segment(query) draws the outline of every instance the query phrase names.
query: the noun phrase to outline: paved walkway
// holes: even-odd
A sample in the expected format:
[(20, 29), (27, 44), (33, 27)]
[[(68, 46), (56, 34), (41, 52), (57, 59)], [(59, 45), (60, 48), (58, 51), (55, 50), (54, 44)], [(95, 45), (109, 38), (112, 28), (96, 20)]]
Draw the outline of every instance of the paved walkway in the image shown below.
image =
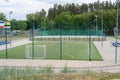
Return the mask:
[[(112, 44), (112, 42), (115, 42), (115, 39), (110, 37), (107, 37), (107, 40), (103, 42), (103, 47), (101, 46), (101, 42), (97, 41), (94, 42), (95, 45), (102, 57), (104, 61), (115, 62), (115, 48)], [(118, 52), (117, 57), (117, 61), (120, 62), (120, 47), (117, 48), (117, 54)]]
[(0, 59), (0, 66), (23, 66), (23, 67), (27, 66), (40, 67), (38, 66), (44, 67), (48, 66), (57, 67), (66, 67), (64, 66), (73, 67), (91, 67), (106, 66), (110, 66), (114, 64), (115, 63), (110, 62), (98, 61), (84, 61), (70, 60), (43, 60), (33, 59), (35, 60), (29, 59)]
[[(25, 39), (15, 40), (13, 41), (9, 44), (7, 46), (8, 49), (11, 48), (19, 46), (30, 43), (32, 42), (27, 38), (23, 38)], [(0, 45), (0, 50), (5, 50), (6, 49), (6, 45)]]
[(38, 69), (45, 67), (49, 67), (47, 68), (51, 67), (54, 71), (56, 73), (58, 73), (66, 67), (71, 68), (69, 69), (75, 70), (81, 72), (82, 70), (82, 72), (90, 70), (97, 72), (102, 72), (100, 71), (109, 72), (120, 72), (120, 63), (116, 64), (112, 63), (113, 62), (98, 61), (82, 61), (66, 60), (40, 60), (24, 59), (19, 60), (21, 59), (0, 59), (0, 68), (2, 68), (6, 66), (8, 67), (23, 68), (28, 68), (26, 67), (33, 68), (37, 68), (35, 69), (40, 68)]

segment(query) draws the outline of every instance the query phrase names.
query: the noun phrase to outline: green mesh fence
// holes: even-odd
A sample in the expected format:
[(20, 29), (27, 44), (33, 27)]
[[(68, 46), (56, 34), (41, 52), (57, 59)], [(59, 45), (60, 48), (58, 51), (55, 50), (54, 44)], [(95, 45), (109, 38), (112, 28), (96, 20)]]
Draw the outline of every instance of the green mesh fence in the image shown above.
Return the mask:
[(102, 35), (102, 31), (101, 30), (97, 30), (97, 33), (96, 30), (43, 30), (41, 31), (40, 32), (40, 36), (59, 36), (61, 34), (63, 36), (84, 36), (89, 35), (96, 36), (94, 35), (101, 36)]

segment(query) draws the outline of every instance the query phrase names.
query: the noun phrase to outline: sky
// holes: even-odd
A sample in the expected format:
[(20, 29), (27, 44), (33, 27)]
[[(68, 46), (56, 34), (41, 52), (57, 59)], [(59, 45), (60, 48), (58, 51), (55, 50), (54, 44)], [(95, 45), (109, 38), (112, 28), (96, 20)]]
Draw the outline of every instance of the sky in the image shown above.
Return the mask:
[[(92, 3), (98, 0), (0, 0), (0, 12), (2, 12), (6, 15), (7, 19), (9, 19), (9, 15), (12, 20), (13, 18), (19, 20), (25, 20), (26, 18), (26, 14), (33, 13), (34, 13), (41, 10), (42, 8), (46, 10), (47, 11), (51, 6), (52, 8), (55, 3), (59, 4), (74, 3), (80, 4), (85, 3)], [(110, 1), (110, 0), (100, 0), (100, 2), (105, 1)], [(115, 0), (111, 0), (113, 2), (115, 2)], [(12, 14), (9, 13), (12, 11)]]

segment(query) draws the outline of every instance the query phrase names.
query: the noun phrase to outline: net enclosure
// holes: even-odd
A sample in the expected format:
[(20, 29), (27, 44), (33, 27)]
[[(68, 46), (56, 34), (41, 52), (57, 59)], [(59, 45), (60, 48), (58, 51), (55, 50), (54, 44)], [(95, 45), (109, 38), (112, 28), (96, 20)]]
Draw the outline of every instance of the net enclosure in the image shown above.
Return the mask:
[(96, 30), (40, 30), (40, 36), (59, 36), (60, 34), (64, 36), (69, 35), (67, 36), (72, 36), (70, 35), (75, 36), (86, 36), (90, 34), (90, 35), (95, 36), (96, 34), (97, 33), (97, 36), (101, 36), (102, 35), (102, 31), (101, 30), (97, 30), (97, 31), (96, 33)]

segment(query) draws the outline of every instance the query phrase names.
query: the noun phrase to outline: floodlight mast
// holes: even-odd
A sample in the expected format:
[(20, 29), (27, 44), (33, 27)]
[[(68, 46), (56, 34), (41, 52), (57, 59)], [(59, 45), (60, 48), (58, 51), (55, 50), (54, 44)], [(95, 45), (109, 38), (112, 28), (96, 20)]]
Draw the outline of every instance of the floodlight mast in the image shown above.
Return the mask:
[(11, 47), (12, 35), (12, 31), (11, 20), (11, 14), (14, 12), (10, 11), (9, 13), (9, 17), (10, 25), (10, 47)]
[[(118, 19), (119, 15), (118, 11), (120, 10), (118, 10), (119, 6), (119, 0), (116, 0), (117, 10), (116, 23), (116, 32), (117, 32), (115, 36), (116, 36), (116, 43), (118, 40), (117, 41), (118, 34), (118, 23), (119, 17)], [(118, 49), (116, 45), (115, 50), (115, 65), (117, 62), (117, 56), (118, 52), (117, 54)]]

